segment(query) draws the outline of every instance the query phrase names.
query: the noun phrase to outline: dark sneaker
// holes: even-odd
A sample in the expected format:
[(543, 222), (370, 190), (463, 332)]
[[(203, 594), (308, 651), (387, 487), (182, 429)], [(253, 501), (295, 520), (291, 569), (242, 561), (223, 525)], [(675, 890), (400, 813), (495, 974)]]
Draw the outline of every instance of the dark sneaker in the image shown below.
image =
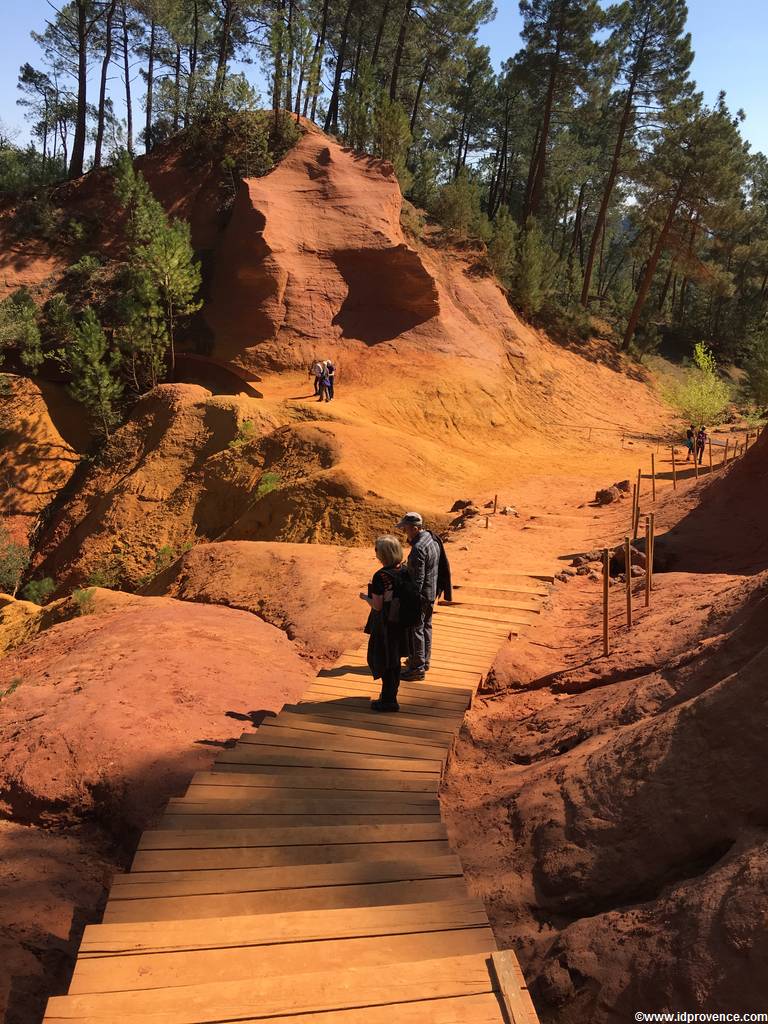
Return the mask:
[(400, 677), (402, 681), (419, 681), (425, 679), (425, 670), (409, 670), (402, 673)]
[(377, 712), (399, 712), (399, 704), (396, 702), (386, 702), (380, 699), (371, 700), (371, 710)]

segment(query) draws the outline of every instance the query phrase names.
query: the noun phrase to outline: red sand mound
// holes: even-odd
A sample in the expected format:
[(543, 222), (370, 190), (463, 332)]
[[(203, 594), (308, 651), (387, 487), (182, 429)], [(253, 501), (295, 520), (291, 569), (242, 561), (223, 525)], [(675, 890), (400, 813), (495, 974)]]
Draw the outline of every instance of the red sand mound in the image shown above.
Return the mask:
[(0, 988), (0, 1017), (12, 983), (13, 1021), (39, 1021), (48, 992), (63, 988), (83, 923), (94, 919), (118, 856), (95, 826), (85, 829), (77, 823), (92, 818), (129, 852), (137, 832), (148, 825), (170, 796), (181, 794), (193, 772), (209, 765), (213, 752), (250, 726), (253, 713), (277, 709), (295, 699), (310, 684), (311, 672), (284, 635), (247, 612), (155, 598), (143, 598), (95, 590), (94, 613), (57, 625), (0, 661), (0, 691), (13, 690), (0, 701), (0, 813), (16, 820), (0, 826), (0, 945), (6, 970)]
[(320, 545), (225, 542), (199, 545), (184, 556), (174, 568), (172, 581), (161, 576), (150, 588), (152, 593), (165, 592), (176, 598), (246, 609), (283, 630), (312, 656), (329, 660), (359, 644), (368, 608), (358, 599), (377, 564), (372, 549)]

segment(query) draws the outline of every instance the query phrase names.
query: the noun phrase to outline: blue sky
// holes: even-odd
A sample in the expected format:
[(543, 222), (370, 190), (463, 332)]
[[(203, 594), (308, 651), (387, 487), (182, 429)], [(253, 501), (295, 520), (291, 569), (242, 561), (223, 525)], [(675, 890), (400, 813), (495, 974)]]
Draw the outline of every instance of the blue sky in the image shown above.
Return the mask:
[[(768, 59), (768, 6), (765, 0), (730, 0), (725, 6), (721, 0), (689, 0), (689, 26), (696, 55), (693, 67), (693, 76), (709, 101), (713, 101), (722, 88), (726, 91), (729, 106), (734, 110), (743, 108), (747, 116), (742, 130), (754, 149), (768, 153), (768, 105), (765, 98), (766, 66)], [(16, 105), (17, 94), (16, 83), (19, 66), (26, 61), (39, 65), (39, 52), (29, 35), (31, 29), (41, 29), (50, 8), (46, 0), (0, 0), (0, 120), (5, 126), (19, 131), (19, 142), (26, 139), (24, 111)], [(490, 46), (495, 66), (518, 49), (520, 22), (517, 0), (496, 0), (498, 11), (495, 21), (482, 29), (482, 41)], [(256, 75), (255, 67), (250, 73)]]

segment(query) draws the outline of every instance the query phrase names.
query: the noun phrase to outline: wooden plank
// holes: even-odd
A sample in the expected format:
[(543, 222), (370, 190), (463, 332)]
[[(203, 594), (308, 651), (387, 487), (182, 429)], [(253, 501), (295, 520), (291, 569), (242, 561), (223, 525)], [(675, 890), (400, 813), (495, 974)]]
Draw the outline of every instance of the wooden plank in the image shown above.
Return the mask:
[(254, 892), (271, 892), (346, 885), (363, 885), (437, 878), (462, 877), (461, 863), (455, 855), (434, 858), (399, 861), (381, 861), (338, 863), (245, 869), (173, 871), (130, 873), (115, 876), (110, 889), (110, 901), (129, 900), (143, 900), (148, 898)]
[(472, 595), (461, 591), (449, 602), (441, 601), (441, 606), (448, 607), (472, 607), (487, 608), (491, 610), (498, 609), (503, 611), (510, 610), (519, 610), (541, 612), (541, 602), (533, 598), (517, 597), (492, 597), (486, 594)]
[[(346, 680), (336, 683), (317, 682), (305, 690), (299, 703), (304, 703), (314, 698), (357, 706), (370, 708), (370, 700), (378, 698), (380, 690), (379, 685), (372, 682)], [(469, 706), (469, 698), (461, 694), (459, 698), (460, 703), (451, 704), (439, 696), (432, 696), (427, 693), (422, 693), (417, 697), (398, 691), (398, 701), (402, 712), (408, 715), (425, 714), (431, 715), (435, 709), (443, 710), (462, 715)]]
[(453, 620), (466, 624), (472, 625), (476, 623), (485, 622), (514, 625), (530, 625), (535, 619), (534, 613), (518, 612), (513, 613), (495, 612), (491, 610), (471, 609), (466, 607), (450, 606), (442, 606), (441, 616), (445, 616), (445, 621)]
[(459, 731), (463, 720), (463, 715), (450, 732), (442, 732), (408, 726), (404, 728), (400, 726), (400, 717), (383, 719), (375, 713), (366, 714), (365, 707), (359, 708), (333, 705), (328, 702), (320, 703), (311, 700), (305, 704), (301, 704), (290, 710), (293, 718), (305, 719), (314, 723), (339, 726), (351, 726), (360, 731), (366, 731), (376, 735), (409, 736), (417, 740), (426, 739), (441, 745), (450, 744)]
[[(385, 729), (389, 735), (395, 729), (406, 741), (410, 737), (412, 742), (421, 742), (418, 738), (414, 740), (412, 730), (417, 730), (419, 734), (426, 734), (437, 744), (448, 742), (458, 731), (464, 719), (464, 714), (447, 717), (435, 717), (427, 714), (415, 716), (410, 715), (403, 709), (394, 717), (379, 714), (366, 709), (335, 702), (329, 706), (328, 702), (321, 702), (317, 708), (317, 713), (337, 715), (348, 718), (350, 723), (359, 723), (354, 727), (360, 729), (365, 723), (376, 728)], [(284, 723), (289, 727), (298, 728), (310, 728), (320, 731), (332, 732), (336, 727), (328, 723), (315, 721), (313, 710), (317, 702), (307, 701), (287, 708), (275, 719), (271, 720), (274, 726)]]
[(297, 796), (283, 799), (255, 794), (247, 797), (237, 796), (227, 800), (216, 799), (203, 801), (190, 797), (171, 798), (167, 803), (168, 813), (197, 815), (226, 813), (292, 816), (326, 814), (375, 814), (384, 817), (391, 814), (404, 815), (439, 815), (440, 804), (435, 796), (416, 803), (406, 802), (397, 795), (372, 802), (367, 794), (358, 793), (352, 798), (341, 798), (324, 792), (319, 798)]
[(138, 844), (138, 850), (177, 849), (251, 848), (262, 847), (381, 842), (443, 840), (447, 838), (445, 826), (441, 823), (382, 824), (345, 826), (309, 826), (301, 828), (242, 829), (201, 830), (187, 829), (178, 831), (166, 830), (148, 830), (143, 833)]
[(244, 746), (288, 747), (294, 750), (304, 749), (362, 754), (368, 753), (386, 757), (411, 757), (420, 759), (437, 760), (444, 758), (444, 753), (437, 748), (421, 743), (399, 743), (395, 746), (391, 742), (374, 738), (360, 738), (339, 733), (315, 735), (299, 729), (283, 727), (275, 727), (263, 731), (242, 734), (238, 743)]
[[(414, 1001), (396, 1004), (397, 1024), (509, 1024), (503, 1020), (498, 994), (492, 992), (483, 994)], [(383, 1005), (307, 1013), (270, 1015), (270, 1024), (393, 1024), (393, 1011), (391, 1005)], [(66, 1021), (70, 1024), (75, 1020), (80, 1024), (104, 1024), (104, 1017), (66, 1017), (45, 1015), (45, 1024), (62, 1024)], [(238, 1017), (238, 1024), (254, 1024), (264, 1018), (249, 1017)], [(130, 1024), (139, 1024), (136, 1018), (120, 1017)], [(155, 1017), (151, 1017), (152, 1024), (166, 1024)], [(59, 1008), (56, 1013), (67, 1012)]]
[(103, 919), (105, 923), (132, 921), (157, 921), (177, 919), (282, 913), (291, 911), (345, 908), (434, 901), (465, 898), (468, 894), (463, 877), (411, 880), (365, 885), (333, 886), (264, 892), (247, 892), (176, 897), (110, 901), (106, 906)]
[[(315, 682), (328, 682), (347, 677), (353, 677), (366, 680), (370, 683), (374, 682), (368, 667), (362, 664), (343, 666), (339, 669), (330, 669), (319, 672), (315, 678)], [(450, 685), (431, 684), (432, 692), (449, 700), (457, 700), (459, 696), (456, 686)], [(403, 691), (411, 695), (418, 696), (424, 688), (426, 684), (422, 682), (414, 682), (402, 681), (401, 686)], [(466, 687), (467, 698), (473, 692), (470, 687)]]
[[(402, 690), (402, 684), (398, 694), (398, 700), (403, 711), (408, 714), (428, 712), (437, 709), (459, 714), (465, 713), (469, 705), (469, 697), (460, 693), (454, 702), (445, 699), (444, 695), (438, 693), (432, 694), (422, 692), (417, 695)], [(353, 696), (366, 697), (369, 701), (379, 696), (380, 687), (372, 681), (354, 680), (345, 680), (338, 682), (318, 681), (305, 690), (302, 699), (306, 700), (315, 693), (323, 695), (325, 699), (334, 698), (341, 702), (344, 698)]]
[(106, 1020), (128, 1024), (141, 1020), (147, 1024), (203, 1024), (247, 1018), (262, 1019), (279, 1014), (342, 1010), (374, 1005), (387, 1005), (394, 1020), (398, 1020), (398, 1011), (391, 1008), (399, 1003), (485, 994), (493, 991), (496, 984), (489, 969), (489, 959), (484, 953), (465, 956), (401, 963), (396, 971), (382, 971), (380, 967), (348, 967), (340, 972), (315, 972), (299, 975), (258, 976), (243, 981), (208, 983), (131, 992), (97, 993), (51, 998), (48, 1007), (48, 1020)]
[(550, 590), (544, 583), (522, 582), (516, 584), (508, 582), (500, 583), (496, 585), (476, 582), (471, 582), (469, 580), (461, 584), (454, 586), (453, 591), (460, 596), (467, 592), (482, 594), (529, 594), (547, 598), (550, 594)]
[(340, 863), (354, 861), (393, 860), (451, 855), (452, 851), (447, 841), (382, 842), (355, 844), (285, 846), (198, 850), (150, 850), (137, 852), (131, 866), (131, 872), (153, 871), (202, 870), (271, 867), (308, 864)]
[(333, 790), (344, 790), (416, 792), (436, 793), (439, 783), (434, 776), (426, 773), (374, 772), (323, 769), (312, 772), (299, 769), (285, 768), (274, 772), (262, 771), (257, 767), (253, 772), (227, 771), (220, 767), (217, 771), (198, 772), (193, 776), (191, 784), (201, 786), (241, 786), (244, 790), (263, 789), (309, 788)]
[(496, 946), (490, 927), (436, 932), (429, 931), (412, 934), (315, 941), (309, 947), (302, 943), (293, 943), (246, 947), (241, 949), (212, 949), (161, 954), (141, 954), (79, 959), (69, 989), (69, 994), (141, 990), (206, 983), (245, 980), (255, 977), (343, 970), (353, 964), (356, 968), (381, 966), (487, 952)]
[(503, 951), (494, 951), (491, 956), (493, 968), (510, 1024), (540, 1024), (534, 1007), (519, 963), (513, 951), (505, 950)]
[(176, 811), (164, 814), (158, 825), (159, 829), (170, 829), (175, 830), (188, 827), (197, 830), (210, 829), (264, 828), (279, 827), (283, 828), (331, 825), (360, 825), (373, 824), (384, 821), (389, 824), (430, 823), (440, 822), (439, 815), (398, 813), (384, 815), (370, 808), (370, 813), (338, 813), (287, 815), (257, 813), (238, 813), (183, 814)]
[[(317, 679), (333, 679), (339, 681), (347, 679), (372, 679), (370, 673), (354, 666), (350, 666), (343, 671), (339, 670), (334, 670), (332, 675), (328, 674), (324, 675), (318, 674)], [(460, 680), (446, 679), (441, 676), (435, 679), (433, 685), (437, 686), (443, 689), (450, 689), (469, 692), (473, 692), (474, 688), (473, 684)]]
[(217, 764), (256, 764), (270, 766), (292, 766), (308, 768), (318, 767), (337, 768), (349, 768), (365, 770), (392, 770), (441, 773), (442, 762), (429, 758), (416, 758), (372, 756), (334, 751), (293, 750), (277, 746), (257, 746), (248, 744), (240, 744), (234, 748), (223, 750), (217, 757)]
[[(443, 687), (452, 687), (462, 692), (475, 692), (480, 676), (479, 673), (475, 674), (459, 674), (454, 678), (450, 678), (444, 674), (436, 674), (430, 673), (435, 685)], [(350, 670), (348, 674), (338, 674), (334, 677), (339, 681), (357, 678), (366, 678), (363, 674)]]
[(267, 809), (289, 802), (301, 801), (314, 807), (320, 802), (331, 798), (335, 801), (343, 801), (348, 806), (350, 802), (364, 800), (375, 807), (396, 803), (435, 808), (436, 793), (389, 790), (363, 791), (359, 789), (347, 790), (335, 789), (331, 790), (306, 788), (302, 789), (288, 787), (284, 789), (250, 789), (239, 786), (203, 785), (190, 785), (182, 799), (198, 803), (223, 802), (230, 808), (234, 802), (247, 801), (252, 804), (256, 803)]
[[(449, 667), (460, 667), (472, 670), (482, 671), (487, 660), (484, 654), (480, 654), (466, 646), (456, 644), (456, 655), (449, 653), (442, 645), (438, 650), (437, 645), (433, 645), (431, 663), (439, 661)], [(354, 664), (354, 652), (347, 652), (343, 657), (349, 663)]]
[[(400, 729), (410, 727), (447, 734), (454, 734), (463, 722), (465, 709), (448, 710), (426, 706), (420, 707), (415, 711), (401, 705), (401, 709), (396, 718), (372, 711), (369, 705), (353, 705), (343, 699), (332, 702), (337, 710), (349, 709), (365, 716), (372, 722), (382, 725), (393, 725)], [(263, 725), (278, 725), (283, 716), (306, 715), (306, 706), (312, 702), (303, 698), (298, 704), (285, 706), (279, 716), (265, 720)], [(303, 727), (302, 721), (294, 718), (292, 724)], [(299, 712), (299, 706), (303, 706), (303, 710)]]
[(392, 744), (423, 745), (440, 749), (446, 747), (457, 733), (463, 720), (463, 716), (449, 719), (433, 719), (426, 716), (415, 718), (402, 711), (396, 715), (384, 715), (363, 708), (347, 707), (334, 702), (328, 710), (341, 714), (343, 721), (324, 721), (316, 715), (317, 702), (311, 701), (284, 711), (268, 725), (264, 723), (260, 727), (264, 735), (272, 735), (268, 731), (276, 728), (310, 732), (314, 734), (331, 736), (344, 735), (353, 737), (385, 740)]
[(89, 925), (85, 928), (81, 949), (83, 955), (98, 956), (136, 952), (156, 953), (201, 949), (309, 942), (323, 940), (394, 935), (415, 932), (487, 927), (488, 921), (482, 901), (473, 897), (455, 900), (339, 910), (303, 911), (273, 915), (241, 916), (179, 921)]

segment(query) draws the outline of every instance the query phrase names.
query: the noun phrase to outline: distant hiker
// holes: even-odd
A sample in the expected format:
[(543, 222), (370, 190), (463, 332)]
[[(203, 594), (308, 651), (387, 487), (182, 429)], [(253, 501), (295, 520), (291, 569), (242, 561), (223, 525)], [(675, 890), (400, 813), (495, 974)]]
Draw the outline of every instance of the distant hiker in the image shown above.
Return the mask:
[(692, 455), (694, 454), (695, 448), (696, 431), (695, 426), (691, 423), (686, 433), (686, 446), (688, 450), (688, 454), (686, 460), (686, 462), (690, 461)]
[(316, 397), (321, 394), (321, 381), (323, 374), (323, 362), (316, 360), (310, 365), (308, 374), (310, 378), (314, 378), (314, 393)]
[(333, 384), (328, 372), (328, 365), (325, 361), (320, 364), (322, 369), (319, 384), (318, 401), (330, 401), (332, 397), (332, 392)]
[(421, 680), (429, 670), (432, 644), (432, 622), (434, 603), (443, 593), (449, 601), (452, 597), (450, 566), (441, 540), (431, 531), (424, 529), (422, 516), (414, 511), (405, 514), (396, 528), (404, 530), (411, 547), (408, 559), (408, 566), (415, 585), (421, 596), (421, 608), (418, 622), (408, 632), (408, 669), (400, 676), (404, 680)]
[(406, 624), (419, 618), (419, 596), (403, 560), (403, 547), (396, 537), (388, 535), (378, 538), (375, 543), (375, 552), (383, 567), (376, 571), (368, 587), (368, 593), (359, 595), (371, 608), (365, 630), (369, 637), (367, 661), (374, 678), (382, 680), (380, 696), (371, 702), (371, 709), (378, 712), (395, 712), (399, 710), (397, 698), (401, 675), (401, 658), (406, 650)]
[(708, 441), (708, 437), (705, 426), (701, 425), (696, 435), (696, 456), (698, 459), (699, 464), (701, 464), (703, 460), (704, 450)]
[(330, 360), (325, 360), (325, 377), (328, 382), (327, 387), (327, 395), (329, 401), (334, 399), (334, 391), (335, 375), (336, 369), (334, 363)]

